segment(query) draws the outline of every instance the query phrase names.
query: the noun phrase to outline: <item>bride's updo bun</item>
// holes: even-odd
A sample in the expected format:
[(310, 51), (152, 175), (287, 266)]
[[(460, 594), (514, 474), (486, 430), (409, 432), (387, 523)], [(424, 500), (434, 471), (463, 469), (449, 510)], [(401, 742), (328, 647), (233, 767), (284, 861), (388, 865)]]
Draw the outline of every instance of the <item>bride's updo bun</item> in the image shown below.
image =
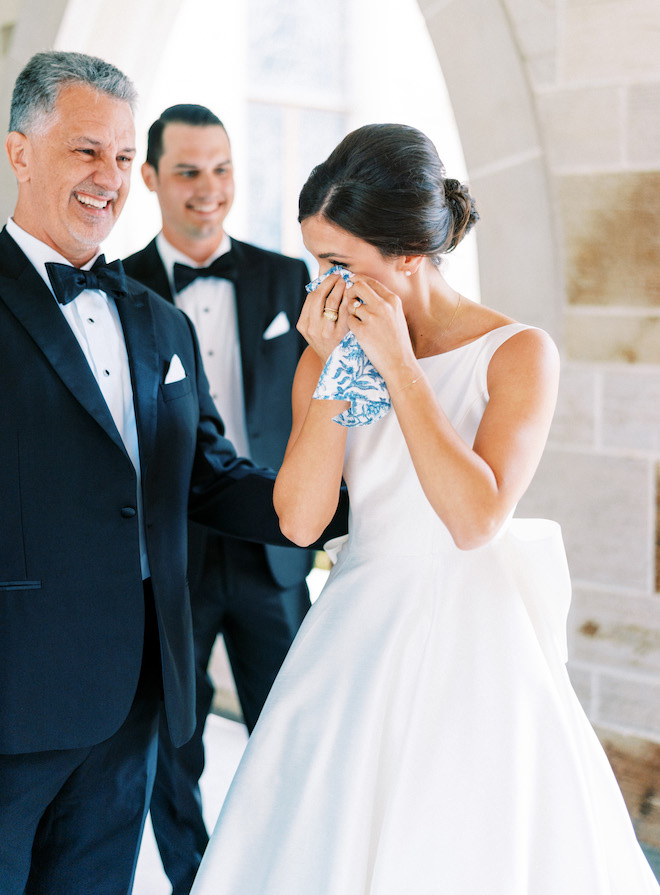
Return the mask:
[(407, 125), (391, 124), (365, 125), (347, 135), (324, 162), (313, 169), (301, 192), (299, 202), (299, 222), (319, 213), (328, 221), (378, 248), (384, 256), (424, 255), (439, 263), (440, 257), (457, 246), (479, 217), (467, 187), (455, 180), (446, 178), (444, 167), (432, 142), (420, 131)]
[(446, 253), (453, 250), (479, 219), (474, 200), (470, 194), (467, 186), (454, 179), (448, 178), (445, 181), (445, 201), (453, 216), (453, 235)]

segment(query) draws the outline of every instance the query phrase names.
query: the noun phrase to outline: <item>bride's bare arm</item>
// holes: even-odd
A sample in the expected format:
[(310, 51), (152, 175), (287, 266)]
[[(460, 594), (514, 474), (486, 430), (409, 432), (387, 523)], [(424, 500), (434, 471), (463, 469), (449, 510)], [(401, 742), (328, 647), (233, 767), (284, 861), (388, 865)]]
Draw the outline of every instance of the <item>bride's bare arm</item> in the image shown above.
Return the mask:
[(331, 419), (350, 405), (345, 401), (311, 399), (324, 364), (314, 350), (308, 347), (301, 357), (294, 380), (292, 392), (292, 430), (283, 462), (276, 480), (274, 492), (274, 503), (283, 534), (299, 546), (306, 546), (317, 541), (333, 517), (337, 507), (342, 476), (346, 429)]
[(393, 402), (421, 484), (429, 500), (461, 549), (472, 549), (486, 543), (494, 536), (529, 485), (542, 455), (555, 407), (559, 368), (558, 355), (553, 342), (543, 331), (529, 329), (514, 335), (495, 352), (488, 370), (489, 399), (472, 448), (460, 438), (439, 406), (424, 375), (412, 386), (394, 393)]

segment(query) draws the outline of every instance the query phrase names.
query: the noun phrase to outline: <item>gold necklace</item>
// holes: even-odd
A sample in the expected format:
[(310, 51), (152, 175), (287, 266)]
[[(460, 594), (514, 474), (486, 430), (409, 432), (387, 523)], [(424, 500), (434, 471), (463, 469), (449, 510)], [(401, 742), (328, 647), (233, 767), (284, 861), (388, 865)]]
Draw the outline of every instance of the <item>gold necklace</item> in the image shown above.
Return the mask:
[(430, 356), (430, 350), (435, 347), (438, 342), (449, 332), (458, 314), (462, 301), (462, 296), (459, 292), (457, 302), (449, 323), (436, 338), (427, 348), (422, 357)]

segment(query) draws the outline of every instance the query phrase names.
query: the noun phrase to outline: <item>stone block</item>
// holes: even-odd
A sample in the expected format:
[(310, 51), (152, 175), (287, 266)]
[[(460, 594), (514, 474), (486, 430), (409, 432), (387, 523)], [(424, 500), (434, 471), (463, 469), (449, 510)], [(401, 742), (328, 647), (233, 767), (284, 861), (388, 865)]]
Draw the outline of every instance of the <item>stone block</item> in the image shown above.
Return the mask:
[(549, 442), (565, 445), (595, 445), (597, 385), (599, 375), (597, 371), (566, 362), (562, 364), (557, 405), (549, 437)]
[(591, 717), (595, 697), (594, 680), (594, 675), (592, 671), (571, 659), (568, 664), (568, 671), (571, 683), (586, 714)]
[(660, 252), (660, 172), (639, 172), (557, 177), (558, 198), (563, 229), (566, 287), (569, 304), (652, 307), (660, 307), (660, 275), (658, 267)]
[(660, 363), (660, 313), (655, 312), (647, 314), (623, 315), (601, 311), (586, 312), (569, 309), (565, 316), (564, 337), (565, 353), (571, 360), (602, 363), (635, 364), (651, 364), (656, 365)]
[(543, 327), (561, 344), (561, 321), (558, 315), (561, 291), (558, 256), (556, 252), (556, 236), (551, 227), (552, 216), (543, 166), (540, 160), (534, 159), (521, 162), (501, 171), (483, 175), (472, 174), (470, 186), (482, 219), (476, 227), (480, 268), (489, 273), (481, 282), (482, 302), (517, 319)]
[(650, 461), (582, 452), (547, 448), (530, 489), (520, 502), (516, 515), (522, 517), (544, 517), (554, 519), (561, 524), (572, 578), (577, 582), (651, 593), (653, 585), (653, 536), (651, 511), (653, 496), (649, 491)]
[(509, 22), (499, 0), (454, 0), (449, 2), (423, 4), (423, 10), (446, 80), (462, 141), (467, 166), (471, 173), (478, 169), (524, 153), (541, 153), (528, 79)]
[(660, 83), (631, 85), (627, 91), (627, 110), (625, 128), (627, 157), (633, 165), (658, 169), (660, 165), (660, 113)]
[(627, 736), (600, 728), (595, 729), (603, 745), (621, 789), (633, 822), (638, 839), (644, 843), (652, 845), (656, 848), (660, 847), (660, 787), (657, 783), (660, 779), (660, 744), (632, 736)]
[(660, 595), (660, 463), (657, 463), (655, 470), (656, 485), (655, 492), (655, 590)]
[(657, 678), (629, 677), (624, 678), (608, 674), (601, 674), (599, 682), (597, 708), (597, 723), (626, 731), (634, 735), (660, 742), (660, 682)]
[(618, 85), (578, 90), (565, 90), (541, 93), (537, 97), (537, 105), (544, 143), (550, 165), (555, 169), (580, 168), (591, 170), (600, 167), (620, 167), (623, 160), (624, 137), (622, 117), (612, 112), (619, 106), (621, 91)]
[(605, 448), (629, 448), (636, 451), (645, 450), (660, 453), (660, 369), (653, 371), (630, 370), (610, 371), (603, 373), (602, 406), (602, 443)]
[(644, 0), (567, 0), (560, 29), (559, 64), (560, 76), (564, 82), (579, 81), (608, 81), (658, 77), (660, 73), (660, 17), (657, 4)]
[(634, 671), (660, 676), (660, 601), (658, 597), (619, 593), (581, 586), (575, 586), (568, 625), (570, 655), (572, 660), (588, 665), (607, 666), (613, 670)]
[(554, 83), (556, 79), (556, 58), (558, 27), (557, 22), (556, 0), (504, 0), (507, 13), (515, 31), (517, 41), (533, 81), (538, 85)]

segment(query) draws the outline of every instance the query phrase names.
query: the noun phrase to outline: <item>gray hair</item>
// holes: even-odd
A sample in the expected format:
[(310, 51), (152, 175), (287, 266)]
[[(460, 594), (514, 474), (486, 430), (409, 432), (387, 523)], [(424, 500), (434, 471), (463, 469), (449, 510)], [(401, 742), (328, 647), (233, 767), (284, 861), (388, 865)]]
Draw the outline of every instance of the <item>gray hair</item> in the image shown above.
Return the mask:
[(137, 91), (131, 80), (114, 66), (99, 58), (79, 53), (50, 51), (34, 54), (17, 78), (12, 95), (9, 130), (25, 134), (38, 132), (44, 129), (53, 112), (61, 89), (66, 85), (81, 84), (128, 103), (134, 112), (137, 101)]

